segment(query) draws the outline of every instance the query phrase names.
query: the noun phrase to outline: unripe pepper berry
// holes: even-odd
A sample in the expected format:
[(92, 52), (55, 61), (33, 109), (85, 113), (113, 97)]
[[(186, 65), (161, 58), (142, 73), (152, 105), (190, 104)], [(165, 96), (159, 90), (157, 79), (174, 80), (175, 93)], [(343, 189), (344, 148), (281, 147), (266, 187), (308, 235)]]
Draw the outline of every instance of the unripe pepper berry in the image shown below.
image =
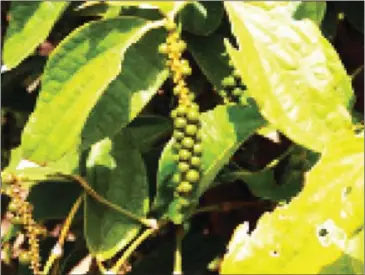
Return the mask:
[(185, 127), (187, 123), (186, 120), (186, 119), (179, 117), (175, 119), (174, 124), (176, 128), (180, 128), (181, 129)]
[(178, 167), (178, 168), (181, 173), (184, 173), (188, 171), (190, 167), (188, 163), (186, 162), (179, 162)]
[(179, 152), (179, 159), (183, 161), (185, 161), (189, 160), (192, 155), (193, 154), (189, 151), (185, 149), (181, 149)]
[(193, 148), (194, 144), (194, 140), (190, 137), (185, 137), (182, 141), (181, 143), (183, 148), (189, 149)]
[(187, 193), (191, 192), (192, 188), (192, 186), (189, 182), (185, 181), (183, 182), (181, 182), (177, 188), (177, 191), (180, 193)]
[(200, 115), (198, 111), (194, 110), (190, 110), (187, 114), (187, 117), (188, 121), (193, 123), (199, 121), (199, 117)]
[(200, 157), (194, 156), (192, 156), (190, 160), (191, 165), (194, 167), (200, 167), (201, 163), (201, 161)]
[(185, 178), (186, 180), (192, 183), (196, 183), (200, 179), (200, 175), (198, 171), (196, 170), (190, 169), (192, 170), (190, 170), (186, 173)]
[(202, 154), (203, 148), (201, 144), (195, 144), (193, 148), (193, 152), (195, 156), (196, 155), (200, 156)]
[(190, 125), (192, 124), (188, 125), (185, 128), (185, 133), (188, 135), (192, 136), (196, 135), (196, 134), (198, 131), (198, 129), (196, 125)]
[(31, 256), (29, 252), (27, 251), (21, 251), (20, 255), (19, 256), (19, 262), (24, 265), (26, 265), (30, 263), (31, 261)]

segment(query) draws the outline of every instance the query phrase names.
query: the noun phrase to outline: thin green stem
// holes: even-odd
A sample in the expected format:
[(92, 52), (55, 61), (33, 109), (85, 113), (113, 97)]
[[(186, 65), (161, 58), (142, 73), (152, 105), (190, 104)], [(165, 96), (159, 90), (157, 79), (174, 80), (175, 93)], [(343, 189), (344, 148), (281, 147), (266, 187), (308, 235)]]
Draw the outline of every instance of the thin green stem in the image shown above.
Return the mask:
[(72, 207), (65, 221), (63, 228), (62, 228), (58, 242), (52, 250), (50, 255), (45, 265), (42, 273), (40, 274), (49, 274), (51, 268), (54, 263), (62, 254), (63, 246), (67, 235), (71, 226), (73, 220), (82, 202), (82, 196), (80, 196), (76, 201)]
[(155, 232), (156, 229), (148, 228), (150, 229), (147, 229), (128, 247), (121, 257), (111, 269), (112, 270), (110, 270), (112, 274), (117, 274), (117, 273), (123, 264), (130, 256), (141, 243), (151, 235)]
[(173, 275), (183, 275), (182, 266), (182, 241), (184, 233), (183, 227), (181, 226), (177, 229), (176, 236), (176, 246), (174, 258), (174, 266)]

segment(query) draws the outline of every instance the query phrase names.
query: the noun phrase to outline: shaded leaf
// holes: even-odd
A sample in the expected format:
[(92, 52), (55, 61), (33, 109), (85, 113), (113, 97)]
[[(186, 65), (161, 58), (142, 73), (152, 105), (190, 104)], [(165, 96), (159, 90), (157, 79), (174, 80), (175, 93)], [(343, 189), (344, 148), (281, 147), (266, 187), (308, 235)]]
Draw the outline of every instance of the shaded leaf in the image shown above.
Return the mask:
[(335, 137), (351, 131), (351, 117), (348, 111), (352, 107), (353, 93), (350, 79), (341, 63), (337, 53), (331, 45), (321, 34), (317, 26), (309, 20), (296, 21), (291, 16), (281, 13), (277, 14), (258, 7), (247, 2), (226, 2), (225, 5), (230, 18), (234, 33), (240, 45), (240, 49), (236, 50), (227, 42), (227, 49), (235, 66), (240, 72), (244, 82), (247, 86), (249, 93), (259, 105), (260, 111), (269, 122), (295, 142), (312, 150), (321, 152), (325, 144)]
[(115, 80), (111, 82), (107, 89), (92, 110), (86, 122), (82, 131), (82, 148), (86, 148), (99, 140), (108, 136), (112, 136), (136, 117), (153, 96), (168, 77), (168, 71), (165, 67), (163, 55), (156, 54), (159, 44), (163, 42), (166, 37), (166, 32), (160, 28), (149, 32), (137, 43), (128, 49), (125, 55), (125, 58), (122, 64), (122, 72)]
[(181, 22), (183, 30), (185, 30), (196, 35), (208, 35), (218, 28), (221, 22), (223, 16), (224, 10), (222, 2), (218, 1), (200, 2), (196, 1), (190, 3), (183, 8), (180, 13)]
[(302, 2), (298, 7), (294, 14), (294, 18), (298, 20), (307, 18), (311, 20), (318, 25), (320, 25), (324, 17), (326, 10), (326, 2), (311, 2), (307, 1), (309, 2)]
[(364, 189), (363, 175), (364, 171), (364, 137), (347, 136), (333, 141), (324, 150), (322, 157), (313, 169), (307, 173), (305, 185), (301, 193), (287, 205), (277, 208), (271, 213), (264, 214), (260, 219), (256, 228), (251, 234), (247, 234), (248, 225), (242, 225), (237, 228), (230, 243), (228, 252), (225, 256), (221, 269), (221, 274), (235, 274), (239, 273), (254, 274), (274, 273), (281, 274), (318, 274), (324, 267), (337, 261), (343, 253), (347, 251), (350, 244), (349, 239), (353, 236), (363, 227), (364, 221), (363, 195)]
[(141, 152), (145, 152), (151, 148), (157, 141), (168, 134), (172, 132), (172, 125), (171, 120), (161, 116), (149, 115), (140, 115), (127, 126), (132, 135), (136, 145)]
[[(148, 185), (145, 168), (142, 157), (139, 151), (134, 145), (129, 132), (126, 129), (116, 135), (111, 139), (107, 138), (100, 141), (92, 146), (87, 162), (87, 177), (89, 185), (99, 194), (111, 202), (129, 211), (139, 217), (144, 218), (149, 208)], [(123, 248), (138, 234), (141, 224), (134, 220), (102, 204), (87, 195), (85, 198), (85, 237), (89, 248), (92, 254), (101, 260), (105, 260), (114, 256), (117, 252)]]
[(22, 136), (22, 148), (25, 158), (41, 163), (58, 160), (69, 150), (80, 144), (79, 136), (89, 113), (110, 83), (117, 76), (121, 69), (120, 63), (127, 49), (140, 38), (155, 25), (139, 18), (124, 17), (97, 21), (86, 24), (72, 32), (52, 53), (47, 63), (42, 80), (42, 89), (38, 98), (35, 110), (30, 117)]
[(201, 37), (193, 35), (185, 34), (183, 39), (186, 41), (189, 52), (192, 54), (195, 60), (202, 71), (206, 76), (210, 82), (214, 85), (217, 90), (221, 89), (222, 87), (221, 83), (224, 78), (231, 74), (232, 69), (228, 65), (229, 61), (223, 41), (224, 41), (224, 36), (217, 33), (215, 33), (206, 37)]
[(22, 1), (16, 1), (11, 3), (11, 6), (9, 14), (10, 19), (4, 42), (3, 55), (3, 64), (8, 70), (15, 67), (35, 50), (38, 45), (45, 40), (55, 23), (69, 4), (67, 1), (53, 2), (48, 2), (36, 1), (32, 2)]
[[(265, 121), (260, 115), (255, 107), (251, 107), (233, 106), (229, 107), (225, 106), (217, 106), (214, 110), (203, 113), (200, 118), (202, 125), (201, 129), (203, 153), (201, 161), (201, 166), (202, 174), (201, 179), (190, 198), (193, 201), (197, 201), (200, 196), (213, 184), (213, 181), (220, 169), (229, 161), (231, 157), (241, 144), (260, 127), (264, 125)], [(178, 202), (174, 198), (174, 187), (170, 180), (177, 168), (177, 164), (173, 157), (172, 147), (173, 140), (170, 140), (166, 146), (159, 160), (159, 169), (157, 177), (157, 195), (154, 202), (154, 208), (162, 215), (166, 215), (170, 207), (168, 218), (174, 219), (175, 211), (173, 210)]]
[[(63, 219), (67, 216), (76, 200), (81, 194), (83, 190), (81, 186), (76, 183), (72, 182), (41, 182), (41, 183), (33, 187), (27, 199), (34, 207), (33, 216), (37, 221), (52, 219)], [(77, 217), (79, 218), (82, 217), (79, 209)]]

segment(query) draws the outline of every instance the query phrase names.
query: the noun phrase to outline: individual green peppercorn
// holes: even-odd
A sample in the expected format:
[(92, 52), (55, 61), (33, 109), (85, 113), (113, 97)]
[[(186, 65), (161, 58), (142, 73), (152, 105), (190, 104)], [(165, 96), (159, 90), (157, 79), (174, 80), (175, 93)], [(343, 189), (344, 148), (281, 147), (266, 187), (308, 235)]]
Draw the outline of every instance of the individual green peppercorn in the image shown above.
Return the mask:
[(21, 251), (19, 255), (19, 259), (18, 257), (20, 263), (24, 265), (26, 265), (30, 263), (31, 261), (31, 254), (27, 251)]
[(193, 183), (195, 183), (200, 180), (200, 175), (198, 171), (192, 169), (188, 171), (185, 176), (186, 181)]
[(202, 145), (198, 143), (199, 144), (195, 144), (193, 148), (193, 151), (194, 155), (198, 155), (198, 156), (202, 154), (203, 149)]
[(235, 69), (233, 72), (234, 77), (238, 80), (242, 79), (241, 78), (241, 75), (239, 71), (240, 70)]
[(233, 95), (237, 97), (238, 97), (242, 95), (244, 91), (241, 89), (237, 87), (238, 88), (234, 88), (234, 90), (232, 92)]
[(177, 191), (180, 193), (187, 193), (191, 192), (192, 188), (192, 186), (189, 182), (185, 181), (183, 182), (181, 182), (177, 188)]
[(185, 135), (184, 136), (184, 132), (176, 130), (175, 130), (173, 134), (173, 137), (177, 140), (179, 141), (183, 139)]
[(186, 120), (186, 119), (179, 117), (175, 119), (174, 123), (175, 127), (181, 129), (185, 127), (187, 123)]
[(11, 200), (8, 206), (8, 210), (11, 212), (16, 212), (19, 208), (19, 201), (17, 200)]
[(230, 76), (228, 76), (223, 79), (221, 84), (223, 85), (221, 86), (228, 87), (232, 87), (236, 85), (234, 77)]
[(194, 110), (199, 111), (199, 105), (195, 103), (191, 103), (189, 107), (189, 110)]
[(173, 184), (178, 185), (181, 181), (181, 174), (179, 173), (175, 173), (172, 178), (171, 180)]
[(182, 74), (186, 76), (187, 76), (191, 75), (192, 71), (191, 67), (188, 65), (181, 65), (180, 69)]
[(229, 60), (228, 65), (231, 67), (235, 66), (234, 65), (232, 60)]
[(175, 142), (172, 144), (172, 148), (176, 151), (180, 150), (181, 148), (181, 144), (179, 142)]
[(194, 144), (194, 140), (190, 137), (185, 137), (182, 141), (181, 143), (183, 148), (189, 149), (193, 148)]
[(178, 200), (178, 204), (182, 206), (183, 208), (188, 206), (190, 205), (190, 201), (188, 199), (180, 197)]
[(189, 160), (192, 154), (191, 153), (191, 152), (185, 149), (181, 149), (179, 152), (179, 159), (183, 161), (185, 161)]
[(178, 170), (182, 173), (184, 173), (188, 171), (190, 167), (188, 163), (184, 162), (179, 162), (178, 165)]
[(173, 119), (177, 117), (177, 111), (176, 110), (172, 110), (170, 113), (170, 117), (173, 118)]
[(190, 160), (190, 164), (194, 167), (200, 167), (201, 163), (201, 161), (200, 157), (196, 156), (192, 156)]
[(180, 106), (176, 109), (178, 117), (179, 116), (183, 116), (185, 115), (187, 111), (187, 107), (182, 105), (183, 106)]
[(19, 225), (23, 223), (22, 218), (19, 216), (15, 216), (10, 219), (10, 220), (12, 224), (14, 224)]
[(185, 129), (185, 133), (188, 135), (192, 136), (196, 135), (196, 134), (198, 130), (197, 126), (192, 124), (190, 124), (186, 126)]
[(192, 123), (199, 121), (199, 117), (200, 115), (198, 111), (194, 110), (189, 110), (189, 113), (188, 111), (187, 116), (188, 122), (194, 122)]
[(159, 45), (158, 50), (159, 53), (164, 54), (168, 53), (168, 45), (165, 43), (163, 43)]

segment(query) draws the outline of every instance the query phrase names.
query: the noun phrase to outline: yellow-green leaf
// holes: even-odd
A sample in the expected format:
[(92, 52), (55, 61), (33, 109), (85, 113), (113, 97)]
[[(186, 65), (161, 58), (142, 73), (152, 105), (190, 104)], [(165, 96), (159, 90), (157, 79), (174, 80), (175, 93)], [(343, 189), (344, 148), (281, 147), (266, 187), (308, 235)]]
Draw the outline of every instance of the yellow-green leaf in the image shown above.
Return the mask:
[(3, 56), (4, 67), (8, 70), (15, 67), (34, 51), (39, 44), (45, 40), (55, 23), (69, 4), (69, 2), (65, 1), (56, 2), (52, 1), (12, 1), (9, 16), (9, 24), (4, 41)]
[(39, 95), (35, 110), (30, 117), (22, 135), (22, 149), (24, 158), (41, 163), (58, 160), (68, 151), (80, 145), (80, 136), (85, 123), (92, 109), (109, 85), (121, 71), (121, 63), (127, 50), (147, 32), (152, 28), (159, 26), (160, 22), (151, 23), (143, 19), (131, 17), (121, 17), (97, 21), (86, 24), (72, 32), (52, 53), (47, 63), (42, 80), (42, 89)]
[(246, 2), (225, 2), (225, 6), (229, 16), (233, 31), (237, 39), (239, 46), (238, 50), (227, 42), (227, 50), (232, 59), (235, 66), (239, 71), (250, 94), (256, 101), (264, 117), (275, 127), (297, 143), (305, 146), (312, 150), (321, 152), (326, 144), (335, 137), (351, 131), (351, 116), (349, 112), (353, 98), (353, 94), (350, 78), (347, 74), (336, 52), (329, 42), (323, 37), (318, 27), (311, 20), (294, 20), (289, 12), (276, 12), (280, 9), (268, 9)]
[(239, 226), (236, 230), (230, 243), (228, 252), (225, 256), (221, 270), (221, 274), (318, 274), (325, 267), (335, 262), (345, 253), (349, 253), (352, 244), (350, 240), (364, 226), (364, 182), (363, 178), (364, 170), (364, 137), (347, 136), (341, 139), (334, 140), (326, 147), (320, 160), (306, 175), (305, 187), (300, 194), (287, 205), (279, 207), (272, 212), (264, 214), (259, 221), (256, 228), (250, 235), (247, 231), (247, 224)]

